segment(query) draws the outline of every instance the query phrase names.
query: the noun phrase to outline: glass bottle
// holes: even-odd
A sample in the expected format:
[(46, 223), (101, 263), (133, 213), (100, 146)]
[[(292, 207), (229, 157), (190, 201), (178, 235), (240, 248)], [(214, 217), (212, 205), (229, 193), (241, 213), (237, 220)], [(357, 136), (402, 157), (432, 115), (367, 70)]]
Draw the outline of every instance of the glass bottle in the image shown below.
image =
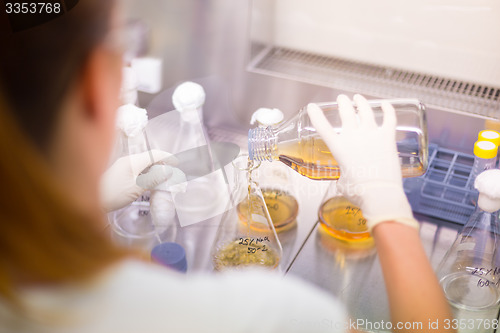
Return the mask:
[[(498, 217), (498, 211), (500, 207), (500, 170), (496, 169), (483, 172), (477, 177), (475, 185), (479, 192), (478, 203), (475, 210), (438, 266), (437, 274), (446, 296), (457, 319), (495, 319), (499, 309), (500, 299), (500, 257), (498, 252), (500, 243), (500, 227)], [(473, 332), (483, 331), (478, 327), (474, 327)]]
[(172, 153), (176, 153), (206, 145), (208, 141), (203, 124), (202, 108), (206, 98), (204, 90), (202, 86), (196, 83), (188, 81), (183, 83), (176, 87), (172, 96), (172, 101), (178, 113), (180, 114), (179, 133), (173, 147)]
[[(262, 161), (259, 166), (252, 175), (253, 179), (257, 181), (261, 190), (274, 226), (278, 233), (290, 230), (296, 226), (296, 218), (298, 214), (298, 203), (294, 194), (293, 182), (291, 180), (290, 169), (280, 163), (272, 163), (268, 161)], [(270, 126), (274, 128), (278, 126), (283, 121), (284, 117), (283, 113), (278, 109), (260, 108), (252, 114), (250, 124), (257, 123), (260, 128), (266, 128)]]
[[(248, 134), (248, 149), (251, 160), (265, 161), (279, 160), (302, 175), (312, 179), (321, 180), (331, 180), (338, 179), (340, 175), (340, 169), (327, 146), (313, 127), (307, 114), (306, 108), (302, 108), (297, 115), (277, 128), (259, 128), (251, 129)], [(386, 100), (395, 107), (397, 119), (396, 139), (398, 151), (404, 177), (420, 176), (426, 171), (428, 162), (428, 144), (425, 108), (418, 100), (406, 99)], [(324, 112), (331, 124), (337, 131), (341, 131), (341, 120), (339, 115), (337, 103), (322, 103), (318, 105)], [(383, 112), (381, 108), (382, 100), (371, 100), (369, 103), (374, 112), (376, 122), (381, 124), (383, 117)]]
[(497, 145), (490, 141), (479, 141), (479, 140), (475, 142), (473, 151), (474, 155), (474, 161), (471, 172), (469, 178), (469, 183), (470, 189), (474, 190), (474, 182), (476, 177), (482, 172), (486, 170), (495, 168), (496, 166), (498, 147)]
[(250, 267), (258, 267), (270, 269), (278, 268), (282, 254), (282, 249), (262, 194), (258, 186), (252, 179), (252, 172), (260, 165), (249, 160), (247, 155), (241, 155), (233, 161), (234, 173), (234, 187), (231, 197), (231, 203), (221, 220), (211, 251), (214, 269), (218, 271), (229, 269), (240, 269)]

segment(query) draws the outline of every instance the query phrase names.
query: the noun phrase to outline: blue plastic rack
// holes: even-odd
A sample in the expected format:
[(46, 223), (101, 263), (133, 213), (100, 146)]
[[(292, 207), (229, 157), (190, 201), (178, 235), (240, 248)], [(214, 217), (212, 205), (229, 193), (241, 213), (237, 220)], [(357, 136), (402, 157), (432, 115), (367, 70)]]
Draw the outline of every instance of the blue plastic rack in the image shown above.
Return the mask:
[(404, 180), (404, 188), (411, 205), (414, 212), (433, 217), (442, 219), (461, 224), (465, 224), (472, 213), (474, 209), (475, 196), (477, 198), (477, 191), (470, 190), (471, 176), (471, 172), (474, 160), (474, 156), (442, 148), (432, 144), (429, 148), (429, 164), (427, 172), (422, 176), (414, 178), (408, 178)]

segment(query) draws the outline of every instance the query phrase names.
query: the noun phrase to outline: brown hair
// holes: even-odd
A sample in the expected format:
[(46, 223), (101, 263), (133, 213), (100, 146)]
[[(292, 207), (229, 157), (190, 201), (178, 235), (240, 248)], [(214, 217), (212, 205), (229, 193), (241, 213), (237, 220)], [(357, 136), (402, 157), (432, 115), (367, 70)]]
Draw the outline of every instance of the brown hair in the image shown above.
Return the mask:
[(5, 97), (15, 111), (14, 114), (25, 131), (39, 148), (45, 149), (49, 143), (61, 103), (72, 82), (80, 75), (80, 69), (91, 51), (97, 44), (103, 41), (109, 28), (111, 13), (114, 4), (114, 0), (80, 0), (76, 6), (65, 14), (45, 23), (20, 31), (9, 34), (1, 40), (0, 49), (0, 79), (4, 84)]
[(12, 300), (16, 300), (15, 290), (20, 282), (53, 283), (81, 281), (92, 276), (97, 272), (127, 255), (124, 251), (113, 246), (103, 229), (104, 223), (99, 223), (104, 217), (101, 212), (82, 212), (70, 201), (48, 166), (43, 156), (44, 149), (49, 140), (68, 85), (80, 74), (80, 68), (91, 50), (102, 40), (107, 28), (112, 6), (111, 1), (95, 0), (80, 0), (77, 6), (70, 12), (52, 21), (35, 28), (12, 34), (6, 42), (8, 49), (2, 48), (0, 63), (0, 157), (1, 192), (0, 197), (0, 295)]

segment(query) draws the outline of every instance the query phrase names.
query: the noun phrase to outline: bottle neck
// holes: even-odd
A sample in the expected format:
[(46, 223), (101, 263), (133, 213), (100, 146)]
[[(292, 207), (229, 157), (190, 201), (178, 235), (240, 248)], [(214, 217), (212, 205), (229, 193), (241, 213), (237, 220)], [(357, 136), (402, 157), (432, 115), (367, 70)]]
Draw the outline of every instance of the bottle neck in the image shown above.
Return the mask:
[(277, 138), (270, 127), (265, 128), (257, 127), (249, 130), (248, 137), (248, 145), (249, 159), (257, 161), (272, 161), (277, 151)]

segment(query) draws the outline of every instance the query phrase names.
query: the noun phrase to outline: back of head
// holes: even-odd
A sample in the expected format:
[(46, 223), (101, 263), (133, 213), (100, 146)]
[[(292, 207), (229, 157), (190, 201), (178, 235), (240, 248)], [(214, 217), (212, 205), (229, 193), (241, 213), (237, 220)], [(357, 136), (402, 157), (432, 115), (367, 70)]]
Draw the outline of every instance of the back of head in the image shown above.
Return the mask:
[[(82, 66), (92, 49), (104, 39), (110, 22), (113, 1), (103, 0), (80, 0), (70, 11), (48, 22), (19, 31), (3, 31), (0, 56), (0, 172), (2, 176), (2, 186), (0, 192), (0, 296), (16, 301), (15, 288), (32, 283), (62, 283), (79, 281), (90, 277), (113, 262), (123, 257), (125, 253), (112, 245), (104, 231), (103, 217), (100, 211), (84, 212), (71, 202), (49, 168), (44, 155), (57, 122), (69, 86), (79, 77)], [(0, 24), (0, 28), (10, 28), (5, 24)]]

